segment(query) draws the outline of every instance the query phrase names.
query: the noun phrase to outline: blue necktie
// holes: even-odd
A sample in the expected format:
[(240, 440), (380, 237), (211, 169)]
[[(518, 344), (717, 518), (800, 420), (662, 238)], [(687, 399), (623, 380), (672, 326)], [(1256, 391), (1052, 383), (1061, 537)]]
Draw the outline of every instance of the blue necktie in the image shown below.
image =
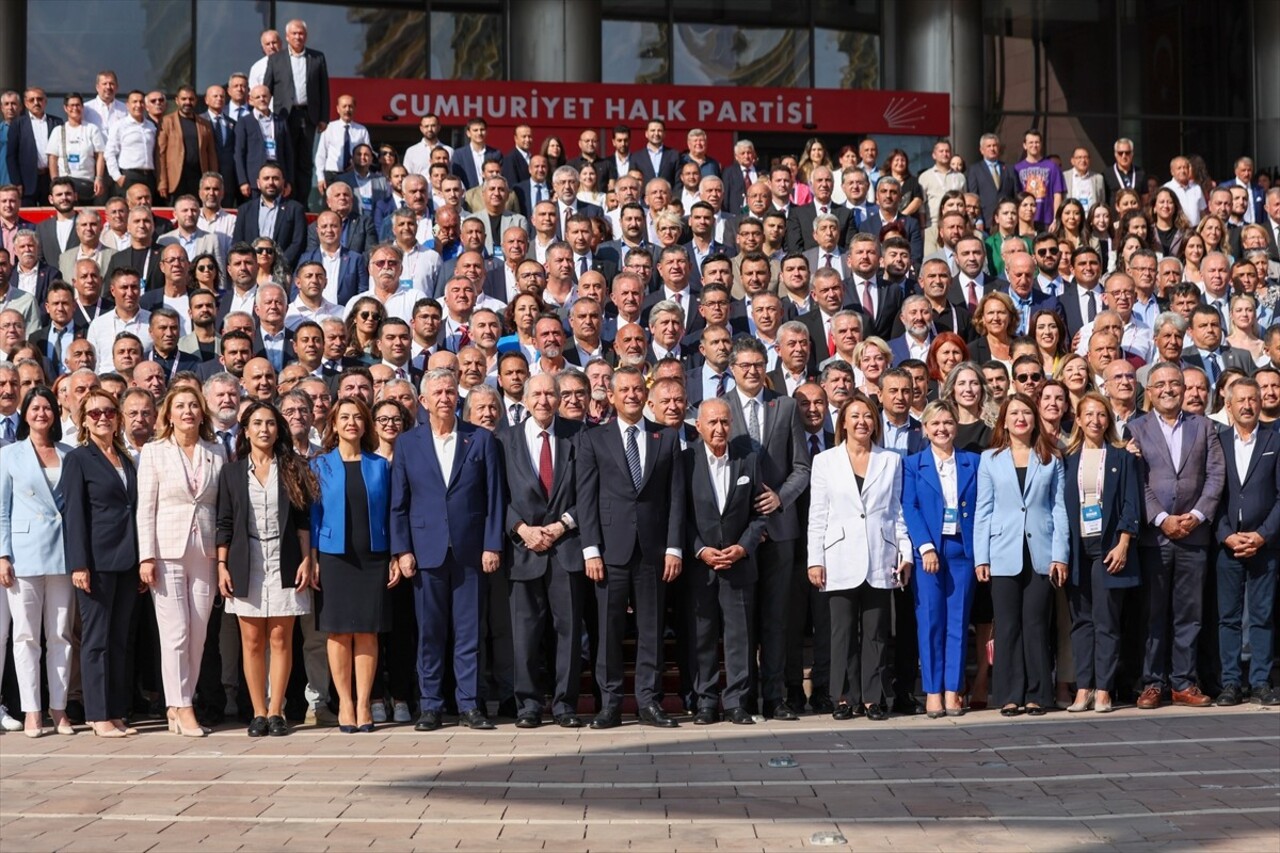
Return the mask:
[(637, 442), (638, 426), (632, 425), (627, 428), (627, 440), (625, 450), (626, 459), (635, 490), (639, 493), (643, 474)]
[(351, 128), (350, 124), (344, 124), (343, 145), (340, 167), (339, 172), (346, 172), (349, 168), (352, 154), (351, 133)]

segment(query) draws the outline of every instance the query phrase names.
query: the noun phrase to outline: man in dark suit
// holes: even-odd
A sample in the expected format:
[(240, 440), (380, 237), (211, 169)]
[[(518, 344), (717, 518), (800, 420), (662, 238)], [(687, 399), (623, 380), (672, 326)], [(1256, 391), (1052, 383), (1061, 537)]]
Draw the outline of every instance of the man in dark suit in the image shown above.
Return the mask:
[(501, 164), (503, 160), (501, 152), (497, 149), (486, 144), (487, 132), (487, 124), (483, 118), (475, 117), (468, 121), (466, 128), (468, 143), (454, 149), (451, 159), (451, 173), (463, 180), (464, 190), (469, 190), (479, 185), (483, 176), (482, 169), (485, 162), (494, 161)]
[[(757, 504), (760, 480), (756, 453), (741, 443), (730, 447), (731, 420), (730, 405), (722, 399), (710, 399), (699, 408), (697, 426), (701, 441), (692, 443), (684, 453), (684, 468), (688, 471), (686, 505), (689, 517), (685, 548), (690, 557), (685, 586), (692, 599), (686, 611), (686, 627), (693, 639), (696, 702), (695, 725), (716, 723), (722, 703), (725, 717), (738, 725), (754, 724), (752, 712), (747, 706), (750, 689), (752, 647), (751, 634), (757, 572), (754, 558), (767, 524)], [(717, 644), (723, 639), (726, 684), (722, 695), (719, 685), (720, 657)]]
[[(251, 92), (250, 99), (254, 106), (253, 113), (236, 124), (234, 130), (234, 150), (235, 180), (242, 197), (248, 199), (253, 195), (255, 182), (262, 166), (268, 162), (277, 162), (289, 182), (293, 180), (294, 162), (294, 153), (287, 125), (283, 118), (270, 112), (271, 92), (264, 86), (256, 86)], [(296, 189), (301, 193), (306, 193), (309, 184)], [(270, 135), (264, 135), (264, 127), (269, 128)]]
[(724, 185), (724, 193), (723, 210), (730, 214), (737, 214), (744, 208), (746, 189), (761, 178), (761, 172), (756, 168), (757, 154), (752, 141), (743, 139), (736, 142), (733, 149), (735, 164), (725, 168), (722, 174)]
[[(275, 110), (287, 123), (294, 159), (292, 172), (287, 177), (299, 198), (304, 199), (311, 186), (316, 134), (324, 131), (330, 116), (330, 86), (326, 60), (323, 53), (307, 47), (307, 28), (303, 21), (296, 19), (286, 24), (285, 33), (287, 48), (268, 57), (263, 83), (271, 92)], [(297, 72), (302, 70), (305, 81), (304, 92), (296, 86)]]
[(1184, 384), (1180, 367), (1162, 362), (1151, 371), (1147, 388), (1153, 410), (1127, 425), (1141, 453), (1147, 524), (1142, 531), (1140, 541), (1143, 583), (1147, 593), (1148, 624), (1143, 669), (1144, 688), (1136, 704), (1146, 711), (1160, 706), (1166, 686), (1171, 686), (1174, 704), (1201, 707), (1212, 703), (1197, 685), (1196, 662), (1211, 529), (1225, 481), (1224, 453), (1214, 424), (1203, 416), (1183, 413)]
[(924, 256), (923, 237), (918, 221), (913, 217), (902, 216), (899, 212), (901, 200), (901, 183), (891, 176), (885, 175), (877, 182), (875, 191), (877, 208), (860, 226), (859, 231), (873, 235), (878, 239), (883, 227), (890, 224), (901, 226), (904, 237), (910, 245), (910, 255), (913, 266), (919, 268)]
[(877, 238), (863, 233), (854, 236), (849, 245), (848, 260), (850, 274), (844, 282), (845, 305), (863, 315), (863, 337), (876, 336), (886, 340), (891, 337), (894, 324), (898, 318), (904, 293), (901, 288), (887, 282), (879, 276), (880, 264), (880, 252)]
[(554, 377), (542, 373), (526, 381), (523, 400), (529, 416), (521, 425), (498, 430), (504, 456), (508, 500), (505, 527), (507, 533), (506, 562), (510, 569), (510, 605), (514, 647), (517, 727), (533, 728), (542, 724), (543, 694), (540, 665), (547, 656), (542, 647), (549, 615), (556, 639), (554, 646), (554, 690), (551, 711), (556, 724), (567, 729), (582, 726), (576, 714), (581, 670), (580, 627), (583, 615), (585, 589), (581, 543), (579, 539), (576, 479), (577, 436), (583, 425), (557, 417), (560, 397)]
[[(80, 239), (75, 226), (78, 214), (76, 207), (77, 194), (74, 183), (67, 176), (61, 176), (51, 182), (48, 194), (48, 202), (54, 209), (54, 215), (40, 221), (35, 228), (43, 260), (52, 267), (59, 268), (62, 252), (80, 245)], [(65, 240), (60, 237), (60, 233), (66, 233)]]
[[(335, 213), (339, 218), (339, 242), (342, 248), (364, 255), (368, 253), (378, 242), (373, 216), (363, 210), (355, 202), (354, 194), (350, 186), (342, 181), (335, 181), (327, 186), (324, 194), (326, 210)], [(316, 222), (312, 222), (307, 229), (306, 250), (312, 250), (320, 245)]]
[(299, 271), (304, 263), (313, 262), (323, 265), (326, 255), (331, 258), (337, 256), (339, 261), (336, 304), (345, 306), (349, 300), (367, 288), (368, 276), (367, 264), (362, 254), (343, 247), (338, 242), (342, 231), (338, 215), (331, 211), (321, 213), (312, 227), (318, 234), (318, 243), (300, 256), (297, 268)]
[(639, 151), (633, 154), (631, 158), (632, 166), (641, 172), (645, 183), (656, 177), (661, 177), (672, 186), (676, 186), (679, 157), (677, 150), (664, 146), (665, 124), (661, 119), (653, 118), (647, 124), (645, 134), (647, 145)]
[(1134, 163), (1134, 145), (1132, 139), (1120, 138), (1113, 145), (1114, 162), (1112, 166), (1103, 172), (1108, 204), (1113, 204), (1117, 193), (1122, 189), (1136, 189), (1145, 203), (1147, 192), (1147, 174)]
[(947, 300), (955, 305), (967, 307), (971, 315), (987, 291), (994, 290), (1007, 290), (1008, 282), (1004, 279), (987, 275), (986, 271), (987, 261), (986, 246), (981, 238), (973, 234), (962, 237), (955, 245), (955, 262), (959, 273), (952, 277), (947, 292)]
[[(1217, 517), (1214, 539), (1220, 543), (1217, 558), (1218, 640), (1223, 688), (1215, 703), (1222, 707), (1241, 703), (1243, 686), (1248, 685), (1254, 702), (1263, 705), (1280, 705), (1280, 693), (1269, 684), (1274, 650), (1275, 623), (1273, 618), (1280, 545), (1280, 434), (1259, 426), (1260, 388), (1254, 379), (1242, 379), (1231, 385), (1226, 394), (1232, 425), (1221, 427), (1220, 436), (1225, 465), (1226, 486)], [(1253, 653), (1244, 674), (1241, 667), (1242, 617), (1246, 600), (1248, 608), (1249, 645)]]
[(1251, 375), (1256, 367), (1253, 357), (1243, 350), (1235, 349), (1224, 343), (1221, 325), (1221, 315), (1211, 305), (1199, 304), (1193, 309), (1188, 331), (1192, 344), (1184, 349), (1182, 355), (1183, 365), (1199, 368), (1207, 374), (1211, 388), (1214, 388), (1223, 371), (1230, 368), (1240, 369), (1247, 375)]
[(204, 100), (207, 110), (201, 114), (213, 129), (213, 137), (217, 161), (217, 171), (223, 177), (224, 194), (222, 200), (223, 205), (230, 206), (234, 200), (237, 183), (235, 168), (235, 119), (226, 114), (227, 95), (225, 87), (220, 84), (212, 84), (206, 90)]
[[(1014, 318), (1014, 332), (1028, 324), (1031, 316), (1039, 310), (1052, 310), (1064, 316), (1064, 305), (1056, 298), (1035, 287), (1036, 264), (1030, 255), (1024, 252), (1011, 255), (1006, 265), (1006, 273), (1008, 277), (1008, 286), (1000, 291), (1007, 293), (1013, 301), (1018, 316)], [(1072, 295), (1076, 320), (1082, 323), (1079, 307), (1079, 300), (1074, 291)], [(1068, 336), (1074, 336), (1068, 320)], [(1100, 302), (1098, 311), (1103, 309)]]
[(668, 728), (677, 726), (660, 705), (665, 587), (681, 574), (685, 519), (685, 475), (678, 436), (671, 430), (647, 428), (642, 415), (648, 392), (642, 371), (628, 366), (614, 372), (611, 389), (617, 422), (581, 433), (577, 468), (579, 525), (587, 578), (594, 583), (599, 617), (599, 650), (595, 669), (603, 708), (590, 725), (597, 730), (620, 726), (623, 674), (622, 645), (629, 599), (634, 610), (636, 630), (635, 692), (642, 724)]
[(444, 700), (442, 687), (447, 649), (451, 646), (460, 723), (476, 730), (494, 728), (476, 699), (479, 694), (480, 614), (485, 602), (481, 573), (498, 572), (503, 544), (505, 488), (497, 439), (487, 430), (457, 420), (458, 390), (456, 373), (440, 368), (428, 371), (422, 383), (429, 424), (403, 435), (391, 472), (391, 549), (402, 575), (412, 579), (418, 627), (418, 672), (421, 690), (421, 713), (416, 730), (431, 731), (440, 728)]
[(518, 212), (528, 219), (532, 219), (534, 209), (539, 202), (553, 199), (553, 193), (549, 177), (549, 166), (547, 158), (540, 154), (534, 154), (530, 159), (528, 165), (528, 174), (523, 181), (510, 185), (517, 202)]
[(999, 138), (994, 132), (982, 135), (979, 144), (981, 160), (971, 165), (967, 174), (967, 191), (978, 195), (984, 223), (993, 223), (997, 206), (1002, 199), (1014, 199), (1022, 186), (1013, 168), (999, 159), (1002, 146)]
[(502, 174), (506, 179), (509, 187), (514, 187), (530, 178), (530, 161), (535, 152), (533, 150), (533, 130), (529, 124), (521, 124), (515, 128), (513, 136), (514, 147), (503, 157), (502, 166)]
[(42, 152), (52, 130), (62, 125), (64, 120), (45, 113), (47, 98), (44, 91), (38, 87), (25, 90), (24, 97), (26, 111), (13, 120), (10, 126), (6, 154), (10, 181), (22, 189), (22, 203), (27, 206), (36, 206), (44, 203), (49, 194), (50, 179), (47, 161), (42, 164)]
[(838, 228), (838, 247), (845, 246), (851, 234), (850, 209), (833, 201), (834, 180), (830, 167), (818, 166), (809, 176), (814, 198), (811, 204), (793, 206), (788, 216), (785, 244), (787, 252), (802, 252), (819, 246), (814, 231), (814, 222), (818, 216), (829, 214), (836, 217)]
[(13, 250), (12, 269), (8, 278), (9, 292), (16, 296), (24, 290), (20, 285), (24, 278), (30, 277), (30, 291), (43, 321), (43, 305), (50, 282), (62, 278), (59, 269), (46, 263), (40, 253), (39, 243), (35, 233), (28, 231), (20, 231), (13, 239)]
[(89, 324), (80, 322), (75, 307), (75, 292), (70, 285), (57, 279), (48, 286), (42, 314), (48, 316), (48, 324), (28, 336), (31, 343), (52, 368), (52, 372), (48, 374), (50, 381), (63, 371), (66, 358), (72, 341), (85, 337)]
[(783, 720), (798, 720), (797, 712), (788, 705), (785, 696), (786, 631), (797, 541), (803, 537), (795, 501), (809, 484), (810, 462), (804, 443), (804, 433), (795, 400), (764, 388), (767, 358), (763, 343), (753, 337), (741, 337), (734, 341), (731, 360), (736, 389), (727, 395), (732, 418), (732, 442), (758, 454), (760, 492), (754, 507), (767, 517), (767, 537), (758, 550), (758, 603), (754, 634), (760, 646), (758, 674), (751, 688), (750, 705), (754, 711), (754, 699), (762, 698), (765, 717)]
[[(289, 270), (295, 269), (305, 244), (306, 230), (305, 212), (300, 202), (282, 197), (285, 175), (280, 164), (268, 162), (260, 168), (257, 179), (257, 196), (239, 206), (233, 232), (233, 243), (251, 242), (262, 236), (271, 237)], [(264, 229), (262, 224), (268, 221), (269, 227)]]

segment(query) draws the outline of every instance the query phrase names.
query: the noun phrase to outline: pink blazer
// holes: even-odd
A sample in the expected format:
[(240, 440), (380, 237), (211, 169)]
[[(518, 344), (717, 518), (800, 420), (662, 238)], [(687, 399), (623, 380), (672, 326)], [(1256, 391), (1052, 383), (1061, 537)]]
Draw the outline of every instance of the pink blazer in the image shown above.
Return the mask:
[(184, 555), (189, 537), (194, 529), (205, 554), (211, 556), (215, 554), (216, 512), (219, 473), (225, 461), (224, 449), (216, 443), (200, 440), (195, 451), (201, 472), (200, 481), (193, 495), (184, 468), (183, 451), (171, 440), (151, 441), (142, 448), (138, 469), (138, 497), (137, 520), (139, 543), (139, 560), (157, 559), (178, 560)]

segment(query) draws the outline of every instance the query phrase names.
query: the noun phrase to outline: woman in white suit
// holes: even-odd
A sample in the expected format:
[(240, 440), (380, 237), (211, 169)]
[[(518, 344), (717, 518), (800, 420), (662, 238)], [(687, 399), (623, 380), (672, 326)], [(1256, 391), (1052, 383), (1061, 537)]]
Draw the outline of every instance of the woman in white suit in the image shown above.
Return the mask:
[(974, 543), (975, 572), (979, 582), (990, 582), (995, 616), (994, 694), (1004, 716), (1015, 716), (1024, 710), (1034, 716), (1044, 715), (1054, 700), (1054, 685), (1049, 650), (1049, 630), (1055, 587), (1067, 581), (1070, 540), (1065, 504), (1065, 468), (1057, 447), (1041, 427), (1034, 403), (1026, 395), (1014, 394), (1006, 399), (996, 423), (991, 449), (983, 452), (979, 468)]
[(60, 484), (63, 458), (71, 448), (61, 442), (62, 432), (56, 395), (40, 385), (29, 391), (22, 404), (16, 443), (0, 449), (0, 582), (12, 614), (14, 655), (27, 737), (38, 737), (43, 734), (41, 706), (41, 635), (43, 629), (50, 715), (59, 734), (73, 734), (66, 712), (71, 653), (71, 627), (74, 611), (74, 592), (65, 559), (62, 517), (64, 502)]
[(841, 700), (832, 716), (842, 720), (865, 714), (870, 720), (888, 719), (883, 677), (888, 663), (891, 590), (906, 585), (911, 567), (911, 545), (901, 508), (902, 472), (901, 456), (878, 446), (882, 426), (878, 406), (862, 392), (854, 392), (841, 406), (836, 419), (836, 446), (817, 455), (812, 463), (808, 541), (808, 576), (812, 585), (827, 592), (831, 627), (831, 690), (840, 692)]
[(158, 436), (142, 449), (139, 463), (137, 522), (141, 581), (152, 590), (161, 646), (161, 670), (171, 731), (188, 737), (202, 737), (207, 732), (198, 724), (192, 704), (217, 584), (215, 565), (216, 510), (219, 476), (226, 457), (222, 446), (214, 440), (211, 416), (200, 392), (184, 385), (171, 390), (160, 404)]

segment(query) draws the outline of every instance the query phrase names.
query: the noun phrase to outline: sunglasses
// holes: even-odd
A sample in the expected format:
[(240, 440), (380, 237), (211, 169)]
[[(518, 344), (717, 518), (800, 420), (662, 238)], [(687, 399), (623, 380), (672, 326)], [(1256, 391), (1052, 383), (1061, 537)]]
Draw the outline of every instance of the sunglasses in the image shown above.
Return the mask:
[(397, 262), (393, 259), (380, 259), (372, 262), (375, 267), (380, 268), (385, 268), (394, 267)]
[(380, 313), (372, 311), (361, 311), (356, 315), (363, 320), (380, 319)]
[(1015, 375), (1016, 381), (1025, 383), (1026, 382), (1038, 381), (1042, 380), (1044, 374), (1036, 372), (1038, 373), (1020, 373)]
[(255, 254), (264, 254), (271, 255), (275, 254), (275, 249), (268, 247), (258, 247), (254, 249)]
[(85, 416), (91, 420), (96, 421), (107, 419), (114, 419), (118, 413), (116, 408), (96, 408), (85, 411)]
[(204, 273), (216, 271), (216, 266), (206, 264), (202, 264), (195, 267), (196, 271)]
[(1036, 255), (1038, 256), (1045, 257), (1060, 254), (1060, 250), (1056, 248), (1051, 249), (1047, 248), (1036, 250)]

